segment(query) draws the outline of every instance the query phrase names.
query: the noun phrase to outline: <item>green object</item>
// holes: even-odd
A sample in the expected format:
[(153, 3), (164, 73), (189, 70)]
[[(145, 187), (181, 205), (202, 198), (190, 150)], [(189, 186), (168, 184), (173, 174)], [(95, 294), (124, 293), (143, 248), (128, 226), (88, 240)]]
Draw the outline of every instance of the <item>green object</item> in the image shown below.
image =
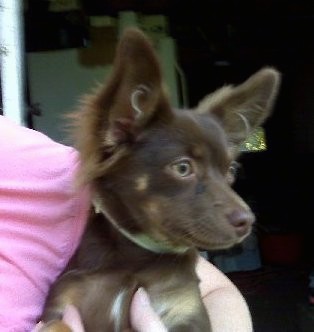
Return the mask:
[(247, 151), (252, 152), (265, 151), (267, 148), (264, 130), (262, 127), (258, 127), (241, 146), (241, 151)]

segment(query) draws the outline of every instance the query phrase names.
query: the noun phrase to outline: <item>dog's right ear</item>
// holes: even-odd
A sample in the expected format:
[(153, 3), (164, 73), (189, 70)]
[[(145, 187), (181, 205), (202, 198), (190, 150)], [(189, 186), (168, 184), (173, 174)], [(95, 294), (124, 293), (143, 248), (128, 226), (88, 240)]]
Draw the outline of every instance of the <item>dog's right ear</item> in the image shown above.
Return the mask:
[(103, 133), (103, 146), (111, 148), (125, 141), (133, 138), (147, 123), (152, 117), (161, 104), (166, 102), (162, 89), (162, 78), (161, 71), (157, 57), (150, 41), (138, 30), (133, 28), (125, 31), (118, 46), (112, 73), (111, 77), (105, 88), (96, 95), (95, 102), (102, 115)]
[(103, 161), (105, 155), (109, 157), (119, 151), (119, 147), (126, 145), (124, 143), (132, 142), (158, 111), (158, 116), (169, 116), (171, 112), (167, 99), (163, 90), (161, 70), (156, 54), (151, 43), (142, 32), (134, 28), (129, 28), (123, 34), (118, 45), (111, 75), (105, 86), (101, 87), (94, 94), (87, 96), (83, 102), (83, 112), (77, 115), (76, 138), (82, 161), (82, 167), (86, 169), (85, 178), (87, 171), (91, 177), (96, 177), (94, 169)]

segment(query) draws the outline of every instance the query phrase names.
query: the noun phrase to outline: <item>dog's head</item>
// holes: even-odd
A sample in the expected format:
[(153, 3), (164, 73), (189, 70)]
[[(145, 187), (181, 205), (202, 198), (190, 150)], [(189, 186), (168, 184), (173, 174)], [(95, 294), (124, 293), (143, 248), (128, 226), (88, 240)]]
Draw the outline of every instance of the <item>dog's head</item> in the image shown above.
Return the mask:
[(161, 71), (156, 55), (150, 43), (142, 33), (134, 29), (129, 29), (124, 33), (119, 44), (111, 76), (107, 84), (85, 100), (83, 110), (78, 117), (78, 148), (81, 154), (82, 162), (80, 177), (81, 182), (90, 184), (94, 192), (97, 208), (123, 233), (137, 243), (151, 250), (161, 252), (179, 252), (193, 246), (209, 249), (217, 249), (226, 248), (238, 243), (249, 234), (255, 217), (247, 205), (230, 187), (233, 181), (234, 161), (238, 154), (239, 147), (249, 134), (266, 119), (270, 112), (276, 96), (281, 76), (276, 70), (269, 68), (262, 69), (242, 84), (238, 86), (226, 86), (208, 96), (193, 110), (175, 110), (171, 108), (163, 86)]

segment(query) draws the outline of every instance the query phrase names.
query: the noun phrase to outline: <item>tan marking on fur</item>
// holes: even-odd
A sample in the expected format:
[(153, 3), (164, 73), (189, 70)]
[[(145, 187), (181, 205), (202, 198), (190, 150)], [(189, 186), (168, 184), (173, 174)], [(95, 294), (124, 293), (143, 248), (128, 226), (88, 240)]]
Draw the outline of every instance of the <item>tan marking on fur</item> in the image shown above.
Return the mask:
[(38, 332), (72, 332), (72, 329), (63, 322), (61, 321), (53, 321), (46, 324), (39, 329)]
[(199, 147), (201, 146), (197, 146), (193, 148), (192, 153), (194, 156), (194, 157), (198, 158), (203, 156), (204, 154), (203, 148)]
[(136, 185), (135, 187), (137, 191), (144, 191), (148, 188), (149, 182), (149, 178), (147, 174), (144, 175), (139, 177), (135, 180)]
[(145, 204), (144, 203), (144, 208), (147, 213), (149, 213), (149, 215), (153, 217), (157, 217), (158, 216), (160, 212), (159, 210), (159, 206), (157, 202), (153, 201), (150, 201)]
[(103, 143), (104, 147), (110, 147), (110, 146), (114, 147), (117, 143), (117, 142), (112, 132), (111, 131), (107, 131), (105, 134), (105, 138)]
[(78, 289), (74, 286), (67, 289), (62, 293), (62, 296), (60, 296), (60, 300), (61, 310), (63, 311), (66, 306), (70, 304), (72, 304), (74, 305), (79, 302), (78, 300), (80, 296)]
[(199, 312), (201, 306), (200, 300), (194, 290), (189, 288), (179, 292), (169, 293), (171, 292), (165, 294), (165, 297), (160, 298), (160, 301), (156, 301), (153, 306), (158, 315), (161, 316), (164, 322), (168, 328), (175, 325), (184, 323), (194, 316)]

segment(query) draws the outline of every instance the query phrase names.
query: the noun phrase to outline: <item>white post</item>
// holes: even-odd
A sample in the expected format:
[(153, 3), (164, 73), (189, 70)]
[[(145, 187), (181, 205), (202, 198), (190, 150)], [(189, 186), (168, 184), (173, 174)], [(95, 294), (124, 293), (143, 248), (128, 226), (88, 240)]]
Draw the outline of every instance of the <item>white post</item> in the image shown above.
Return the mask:
[(171, 105), (176, 108), (178, 108), (181, 106), (179, 100), (178, 82), (177, 75), (176, 64), (177, 66), (176, 55), (176, 47), (173, 38), (169, 37), (165, 37), (160, 39), (158, 52), (160, 57), (161, 61), (162, 68), (165, 81), (170, 92)]
[(4, 115), (19, 124), (25, 125), (26, 119), (24, 96), (24, 45), (23, 22), (23, 1), (19, 0), (0, 0), (0, 51), (1, 81), (2, 95), (3, 111)]
[(121, 11), (120, 13), (119, 11), (118, 24), (118, 36), (120, 37), (125, 29), (128, 27), (134, 27), (138, 26), (138, 16), (135, 12), (131, 11)]

